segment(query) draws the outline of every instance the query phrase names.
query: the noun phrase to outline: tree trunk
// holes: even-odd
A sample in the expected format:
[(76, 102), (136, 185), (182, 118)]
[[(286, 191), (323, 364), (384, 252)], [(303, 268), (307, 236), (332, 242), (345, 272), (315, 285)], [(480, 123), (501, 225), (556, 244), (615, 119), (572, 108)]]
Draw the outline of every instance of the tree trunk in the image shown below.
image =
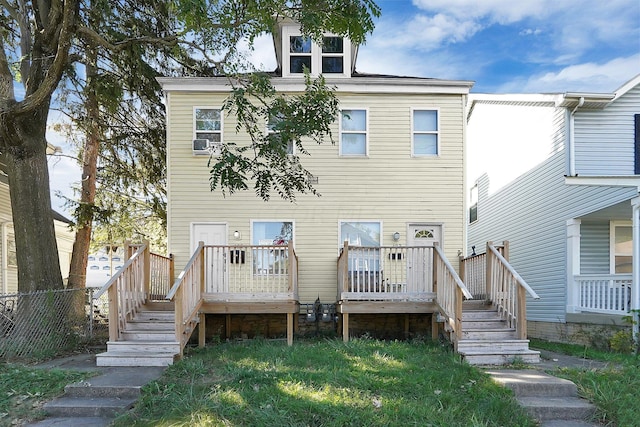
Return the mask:
[(6, 158), (15, 238), (18, 273), (18, 292), (28, 292), (49, 289), (63, 289), (63, 283), (60, 268), (51, 204), (48, 168), (46, 153), (47, 144), (45, 136), (49, 105), (46, 101), (44, 105), (28, 113), (19, 115), (6, 114), (0, 124), (0, 136), (6, 143), (3, 152)]
[(85, 103), (88, 123), (85, 129), (85, 142), (83, 152), (83, 157), (80, 204), (76, 220), (77, 228), (71, 260), (68, 288), (79, 289), (86, 287), (86, 274), (91, 237), (95, 203), (97, 171), (97, 164), (100, 145), (101, 134), (99, 122), (100, 118), (99, 104), (95, 88), (95, 81), (97, 77), (96, 68), (97, 57), (95, 49), (88, 47), (86, 63), (87, 87)]

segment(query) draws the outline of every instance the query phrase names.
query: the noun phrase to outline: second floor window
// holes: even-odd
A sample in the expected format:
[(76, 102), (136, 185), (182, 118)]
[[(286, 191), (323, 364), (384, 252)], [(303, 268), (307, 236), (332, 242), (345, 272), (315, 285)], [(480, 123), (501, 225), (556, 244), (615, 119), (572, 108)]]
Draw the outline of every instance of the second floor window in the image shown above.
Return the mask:
[(438, 114), (438, 110), (413, 110), (412, 125), (412, 156), (431, 156), (439, 154), (439, 143)]
[(344, 52), (343, 37), (323, 37), (322, 56), (322, 74), (342, 74), (344, 71)]
[(206, 139), (212, 142), (222, 142), (222, 126), (221, 113), (220, 109), (196, 108), (195, 111), (195, 139)]
[(301, 36), (290, 36), (290, 42), (289, 46), (290, 54), (289, 58), (290, 62), (290, 72), (293, 74), (303, 73), (306, 67), (310, 74), (316, 71), (312, 69), (312, 61), (311, 50), (312, 42), (310, 38)]
[(347, 156), (367, 156), (367, 110), (362, 110), (350, 109), (341, 111), (340, 130), (340, 155)]
[[(279, 117), (271, 116), (268, 121), (267, 126), (267, 135), (274, 135), (279, 132), (278, 125), (283, 120)], [(286, 152), (287, 155), (293, 155), (295, 151), (295, 145), (293, 141), (289, 140), (287, 141)]]

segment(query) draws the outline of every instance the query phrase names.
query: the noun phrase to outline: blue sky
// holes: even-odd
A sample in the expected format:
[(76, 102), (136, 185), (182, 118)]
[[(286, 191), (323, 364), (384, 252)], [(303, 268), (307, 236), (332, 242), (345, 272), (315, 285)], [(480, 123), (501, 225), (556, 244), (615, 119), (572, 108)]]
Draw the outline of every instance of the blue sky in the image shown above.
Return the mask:
[(387, 0), (378, 2), (382, 9), (382, 14), (371, 37), (359, 53), (357, 69), (361, 71), (476, 81), (473, 92), (503, 93), (516, 92), (565, 92), (569, 91), (612, 92), (640, 72), (640, 0), (628, 0)]
[[(363, 72), (475, 81), (472, 92), (489, 93), (612, 92), (640, 72), (640, 0), (387, 0), (376, 2), (382, 7), (382, 16), (377, 20), (376, 29), (359, 51), (357, 70)], [(80, 171), (70, 159), (59, 158), (50, 160), (51, 188), (71, 196), (70, 186), (79, 181)], [(271, 37), (264, 37), (257, 40), (254, 62), (269, 70), (276, 68)], [(61, 145), (68, 155), (70, 150), (59, 135), (50, 134), (50, 143)], [(53, 207), (63, 212), (59, 198), (53, 196)]]

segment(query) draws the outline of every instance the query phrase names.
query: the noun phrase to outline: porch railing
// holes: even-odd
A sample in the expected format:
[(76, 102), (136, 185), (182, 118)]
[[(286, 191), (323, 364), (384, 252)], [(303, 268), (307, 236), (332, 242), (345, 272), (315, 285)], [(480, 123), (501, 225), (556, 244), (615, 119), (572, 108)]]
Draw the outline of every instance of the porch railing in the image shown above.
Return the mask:
[(176, 339), (180, 344), (180, 356), (199, 320), (196, 317), (201, 306), (205, 282), (205, 256), (204, 243), (200, 242), (189, 261), (183, 270), (178, 276), (174, 284), (166, 296), (166, 300), (174, 302), (175, 318), (175, 335)]
[[(492, 242), (487, 242), (486, 259), (486, 282), (488, 299), (495, 305), (499, 312), (511, 328), (515, 328), (516, 332), (516, 336), (520, 339), (525, 339), (527, 334), (526, 319), (526, 293), (536, 300), (540, 298), (537, 294), (524, 280), (509, 263)], [(508, 246), (505, 242), (505, 255), (508, 255)]]
[(585, 311), (615, 314), (626, 314), (630, 311), (631, 303), (632, 274), (616, 274), (614, 275), (580, 275), (574, 276), (574, 282), (579, 290), (579, 294), (578, 309)]
[(297, 299), (298, 281), (298, 259), (293, 247), (293, 241), (286, 245), (204, 246), (204, 255), (206, 268), (204, 293), (215, 294), (217, 298), (231, 299), (236, 298), (283, 299)]
[(434, 250), (432, 246), (420, 247), (383, 246), (375, 247), (349, 246), (346, 241), (338, 258), (338, 294), (340, 300), (402, 300), (431, 299), (435, 297), (433, 286), (433, 270)]
[(437, 295), (436, 301), (442, 312), (445, 318), (446, 325), (455, 338), (454, 342), (456, 342), (462, 337), (462, 303), (464, 299), (470, 299), (474, 298), (459, 276), (448, 261), (440, 247), (436, 245), (434, 248), (434, 287)]
[[(486, 276), (487, 257), (486, 253), (482, 253), (478, 254), (474, 254), (466, 258), (460, 257), (460, 276), (468, 289), (476, 300), (487, 299), (488, 295), (487, 293)], [(494, 247), (504, 256), (508, 249), (508, 242), (503, 242), (503, 244), (494, 244)]]
[[(147, 245), (139, 245), (122, 267), (93, 297), (95, 301), (106, 292), (108, 296), (109, 306), (109, 340), (114, 341), (118, 340), (128, 321), (133, 319), (136, 313), (145, 302), (148, 289), (148, 266), (145, 266), (145, 260), (149, 260), (149, 249)], [(132, 253), (128, 249), (127, 253)]]

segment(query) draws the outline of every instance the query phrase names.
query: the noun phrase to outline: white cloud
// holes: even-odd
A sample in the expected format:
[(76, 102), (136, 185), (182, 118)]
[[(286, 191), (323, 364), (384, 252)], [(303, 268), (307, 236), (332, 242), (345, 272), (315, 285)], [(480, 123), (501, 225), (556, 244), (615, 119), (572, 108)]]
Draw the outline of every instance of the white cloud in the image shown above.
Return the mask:
[(545, 93), (554, 92), (583, 91), (612, 93), (620, 86), (640, 72), (640, 53), (628, 57), (616, 58), (601, 64), (590, 62), (568, 66), (556, 72), (549, 72), (532, 76), (525, 81), (511, 81), (501, 87), (497, 92), (526, 92), (530, 93), (541, 92)]
[(485, 18), (498, 23), (505, 24), (519, 21), (526, 17), (532, 17), (543, 18), (547, 16), (555, 10), (577, 4), (576, 0), (565, 0), (561, 1), (553, 0), (521, 1), (503, 0), (413, 0), (414, 5), (420, 9), (430, 11), (448, 14), (454, 16), (472, 18)]

